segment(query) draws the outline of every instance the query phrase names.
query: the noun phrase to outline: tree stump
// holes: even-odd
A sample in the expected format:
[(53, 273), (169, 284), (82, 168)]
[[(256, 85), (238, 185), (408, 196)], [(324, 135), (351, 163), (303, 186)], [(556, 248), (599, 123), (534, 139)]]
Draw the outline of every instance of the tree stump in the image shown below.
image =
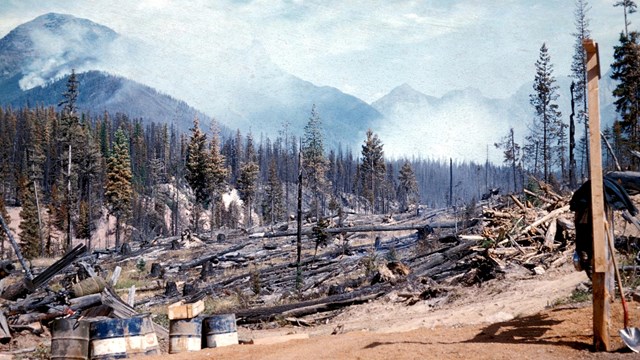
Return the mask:
[(162, 266), (158, 263), (152, 263), (150, 273), (150, 277), (157, 278), (161, 276), (162, 274)]
[(130, 243), (123, 243), (120, 249), (120, 254), (123, 255), (127, 255), (131, 254), (132, 250), (130, 245), (128, 244)]
[(428, 225), (425, 225), (424, 227), (419, 230), (418, 231), (418, 238), (419, 240), (423, 240), (427, 239), (428, 235), (433, 234), (434, 232), (432, 227)]
[(213, 275), (214, 271), (213, 264), (211, 261), (208, 261), (203, 264), (202, 269), (200, 274), (200, 278), (204, 280)]
[(226, 241), (226, 235), (222, 233), (219, 233), (217, 236), (217, 242), (222, 243)]
[(165, 291), (164, 295), (167, 297), (171, 297), (179, 295), (177, 284), (173, 281), (168, 281), (166, 284)]
[(185, 283), (183, 289), (183, 296), (186, 297), (194, 294), (197, 293), (198, 290), (196, 286), (192, 283)]

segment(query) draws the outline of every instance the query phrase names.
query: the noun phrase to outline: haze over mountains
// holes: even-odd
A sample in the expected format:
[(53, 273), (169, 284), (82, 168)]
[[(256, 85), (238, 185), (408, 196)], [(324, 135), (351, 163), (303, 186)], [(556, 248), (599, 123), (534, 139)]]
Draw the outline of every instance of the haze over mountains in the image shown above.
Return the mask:
[[(267, 53), (257, 41), (244, 50), (219, 48), (201, 49), (206, 55), (161, 52), (151, 44), (119, 34), (103, 25), (68, 15), (49, 13), (16, 28), (0, 40), (0, 104), (19, 106), (40, 104), (53, 105), (58, 104), (67, 76), (73, 67), (81, 74), (79, 108), (93, 114), (123, 112), (131, 116), (159, 122), (175, 122), (183, 130), (187, 130), (196, 114), (205, 124), (208, 115), (233, 131), (238, 128), (245, 134), (251, 131), (255, 137), (265, 134), (273, 138), (288, 124), (289, 134), (301, 136), (312, 105), (316, 105), (323, 121), (328, 147), (343, 145), (358, 151), (365, 137), (365, 132), (369, 127), (381, 137), (387, 156), (446, 158), (484, 162), (489, 149), (489, 159), (497, 163), (502, 161), (500, 152), (492, 147), (513, 126), (518, 137), (523, 137), (532, 116), (532, 109), (528, 102), (532, 84), (523, 84), (519, 91), (506, 99), (490, 99), (473, 88), (452, 91), (439, 98), (428, 96), (406, 84), (397, 87), (371, 105), (334, 87), (320, 87), (283, 71), (270, 60)], [(568, 78), (558, 78), (561, 111), (566, 122), (570, 111)], [(604, 123), (612, 122), (610, 96), (606, 92), (612, 86), (608, 76), (604, 76), (602, 90)], [(203, 66), (189, 66), (202, 61), (211, 62), (205, 73), (199, 70)]]

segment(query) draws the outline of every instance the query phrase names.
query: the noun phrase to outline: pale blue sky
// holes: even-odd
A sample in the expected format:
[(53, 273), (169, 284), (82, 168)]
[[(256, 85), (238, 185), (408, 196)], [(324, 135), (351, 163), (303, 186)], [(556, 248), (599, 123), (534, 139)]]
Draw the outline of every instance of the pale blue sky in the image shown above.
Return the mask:
[[(335, 0), (317, 1), (295, 0), (217, 1), (151, 0), (140, 1), (118, 0), (0, 0), (0, 36), (4, 36), (14, 27), (46, 12), (67, 13), (103, 24), (122, 34), (144, 40), (160, 48), (167, 57), (176, 52), (191, 54), (193, 61), (189, 63), (194, 73), (204, 73), (222, 59), (216, 56), (220, 49), (246, 49), (256, 41), (262, 45), (273, 62), (286, 71), (318, 85), (333, 86), (371, 103), (396, 86), (405, 83), (429, 95), (440, 96), (451, 90), (476, 87), (487, 97), (507, 97), (525, 82), (533, 80), (535, 63), (542, 43), (547, 43), (557, 76), (568, 75), (574, 43), (574, 0), (437, 1), (365, 0)], [(593, 38), (599, 43), (605, 73), (611, 60), (612, 49), (623, 26), (622, 8), (613, 8), (614, 0), (591, 0), (589, 16)], [(630, 18), (633, 29), (640, 21), (634, 13)], [(153, 64), (148, 64), (149, 71), (153, 71)]]

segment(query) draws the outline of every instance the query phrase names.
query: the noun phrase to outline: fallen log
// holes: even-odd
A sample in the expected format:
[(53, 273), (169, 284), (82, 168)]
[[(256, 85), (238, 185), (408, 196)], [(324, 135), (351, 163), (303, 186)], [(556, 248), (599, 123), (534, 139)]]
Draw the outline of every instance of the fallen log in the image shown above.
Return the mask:
[(520, 231), (519, 235), (523, 235), (527, 234), (530, 230), (549, 220), (554, 219), (560, 215), (564, 213), (569, 211), (569, 205), (566, 205), (562, 207), (554, 210), (550, 212), (546, 215), (539, 219), (535, 221), (531, 224), (527, 226), (522, 230)]
[(196, 266), (202, 265), (207, 262), (218, 258), (223, 256), (224, 254), (232, 252), (237, 251), (250, 244), (247, 242), (235, 246), (214, 254), (204, 256), (194, 260), (179, 265), (179, 268), (181, 271), (192, 268)]
[[(335, 228), (327, 228), (322, 231), (331, 234), (361, 232), (374, 232), (397, 231), (402, 231), (413, 230), (417, 231), (424, 230), (426, 226), (433, 228), (461, 228), (467, 226), (473, 226), (478, 223), (478, 219), (473, 219), (469, 221), (447, 221), (435, 222), (427, 224), (419, 224), (395, 226), (359, 226)], [(286, 237), (292, 237), (297, 235), (297, 232), (291, 231), (285, 231), (281, 232), (270, 232), (249, 234), (249, 238), (263, 238)], [(312, 229), (302, 231), (301, 235), (309, 236), (314, 234)]]
[(74, 311), (80, 311), (95, 306), (100, 305), (102, 302), (100, 292), (95, 294), (87, 295), (81, 297), (69, 299), (69, 307)]
[(330, 296), (325, 298), (289, 304), (267, 307), (242, 310), (236, 312), (236, 317), (239, 324), (247, 324), (265, 321), (271, 321), (281, 315), (286, 317), (297, 316), (301, 316), (324, 311), (328, 311), (337, 309), (355, 304), (362, 303), (374, 299), (387, 293), (393, 287), (383, 284), (378, 284), (349, 293)]

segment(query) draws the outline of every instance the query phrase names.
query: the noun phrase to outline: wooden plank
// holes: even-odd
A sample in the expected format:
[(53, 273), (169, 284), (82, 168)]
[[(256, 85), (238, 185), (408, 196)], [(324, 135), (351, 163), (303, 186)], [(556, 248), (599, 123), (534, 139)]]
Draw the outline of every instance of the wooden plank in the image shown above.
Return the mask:
[(593, 288), (593, 316), (594, 346), (596, 351), (610, 351), (610, 338), (609, 334), (610, 316), (609, 296), (607, 286), (609, 274), (608, 275), (604, 222), (605, 218), (604, 209), (604, 192), (603, 187), (600, 130), (599, 88), (600, 68), (598, 54), (598, 45), (591, 39), (584, 39), (583, 44), (587, 54), (587, 76), (589, 131), (589, 163), (591, 191), (591, 212), (593, 228), (593, 248), (594, 266), (592, 278)]

